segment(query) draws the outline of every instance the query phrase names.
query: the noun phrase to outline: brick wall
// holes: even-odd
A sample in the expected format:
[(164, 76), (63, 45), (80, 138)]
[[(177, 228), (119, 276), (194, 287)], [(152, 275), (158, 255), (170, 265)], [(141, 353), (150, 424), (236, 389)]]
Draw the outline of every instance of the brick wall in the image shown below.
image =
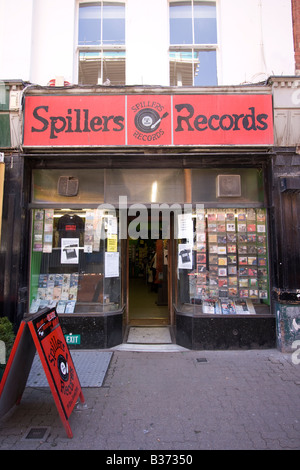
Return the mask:
[(300, 1), (298, 0), (292, 0), (292, 4), (293, 26), (294, 43), (295, 55), (295, 64), (296, 74), (300, 75)]

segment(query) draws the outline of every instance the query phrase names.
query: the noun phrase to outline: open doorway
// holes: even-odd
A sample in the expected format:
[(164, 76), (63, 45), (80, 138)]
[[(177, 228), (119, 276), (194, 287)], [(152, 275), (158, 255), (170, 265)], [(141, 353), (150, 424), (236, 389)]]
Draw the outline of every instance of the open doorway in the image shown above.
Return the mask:
[(147, 325), (156, 326), (169, 324), (169, 307), (168, 303), (169, 299), (168, 288), (169, 271), (168, 258), (168, 240), (159, 239), (155, 240), (138, 238), (137, 240), (129, 239), (129, 313), (128, 317), (130, 325)]

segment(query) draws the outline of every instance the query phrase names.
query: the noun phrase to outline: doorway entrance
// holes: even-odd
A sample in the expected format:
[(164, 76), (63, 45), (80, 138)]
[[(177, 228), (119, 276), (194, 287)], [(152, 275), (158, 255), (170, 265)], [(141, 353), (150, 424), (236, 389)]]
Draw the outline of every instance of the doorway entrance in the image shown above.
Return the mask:
[(158, 239), (156, 240), (138, 238), (140, 239), (129, 239), (128, 247), (129, 261), (129, 287), (128, 291), (129, 297), (128, 308), (129, 306), (128, 317), (129, 325), (155, 326), (164, 325), (169, 325), (170, 321), (169, 316), (169, 263), (168, 256), (169, 240)]

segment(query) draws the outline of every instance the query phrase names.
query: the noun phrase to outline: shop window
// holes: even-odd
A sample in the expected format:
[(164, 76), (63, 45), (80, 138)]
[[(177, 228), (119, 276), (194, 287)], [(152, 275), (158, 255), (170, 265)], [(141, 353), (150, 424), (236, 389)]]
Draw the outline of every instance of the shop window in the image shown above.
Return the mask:
[(250, 204), (254, 205), (263, 204), (264, 199), (263, 182), (263, 176), (261, 170), (253, 168), (245, 168), (231, 169), (226, 171), (220, 168), (215, 170), (215, 168), (202, 170), (193, 168), (191, 177), (192, 181), (192, 201), (200, 203), (209, 203), (216, 207), (221, 203), (225, 205), (228, 204), (228, 198), (230, 198), (230, 203), (238, 205), (245, 204)]
[(229, 209), (205, 209), (198, 206), (192, 213), (179, 215), (178, 224), (177, 257), (178, 286), (177, 291), (177, 309), (184, 312), (199, 314), (255, 314), (264, 313), (264, 308), (269, 301), (268, 272), (267, 239), (266, 210), (261, 208)]
[(70, 207), (71, 204), (77, 206), (83, 204), (89, 204), (98, 205), (104, 202), (104, 170), (100, 169), (93, 169), (93, 171), (80, 169), (70, 169), (64, 171), (57, 169), (48, 170), (42, 169), (34, 169), (32, 172), (32, 192), (31, 201), (36, 204), (41, 204), (46, 206), (65, 207)]
[(97, 313), (115, 311), (121, 308), (121, 277), (120, 266), (121, 246), (118, 235), (118, 214), (104, 209), (97, 209), (65, 210), (45, 209), (36, 209), (32, 211), (32, 242), (30, 292), (30, 312), (34, 313), (42, 308), (56, 306), (58, 314), (74, 314)]
[(83, 3), (79, 5), (78, 46), (78, 52), (79, 84), (107, 84), (116, 85), (125, 84), (125, 4), (122, 2), (98, 2), (96, 3)]
[(112, 169), (106, 171), (106, 193), (107, 201), (114, 203), (119, 203), (119, 196), (126, 196), (128, 203), (180, 203), (185, 200), (184, 179), (184, 174), (182, 170), (172, 169)]
[(217, 68), (216, 61), (217, 39), (216, 6), (215, 2), (209, 1), (200, 1), (192, 0), (190, 1), (174, 1), (170, 2), (170, 48), (169, 56), (170, 64), (170, 82), (171, 86), (204, 86), (208, 85), (212, 86), (217, 85)]

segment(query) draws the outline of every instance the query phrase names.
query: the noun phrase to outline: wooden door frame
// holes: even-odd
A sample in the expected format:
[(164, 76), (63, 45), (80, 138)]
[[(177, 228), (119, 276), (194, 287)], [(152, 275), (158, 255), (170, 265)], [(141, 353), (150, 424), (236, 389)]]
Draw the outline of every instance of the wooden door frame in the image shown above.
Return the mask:
[[(175, 324), (175, 318), (173, 306), (173, 277), (174, 279), (173, 271), (174, 261), (173, 257), (174, 245), (174, 219), (173, 212), (170, 216), (170, 237), (168, 240), (168, 305), (169, 325), (172, 326)], [(129, 310), (129, 305), (130, 301), (129, 294), (129, 285), (130, 281), (129, 276), (129, 243), (128, 230), (127, 233), (127, 237), (124, 241), (124, 249), (126, 252), (124, 257), (125, 263), (122, 263), (123, 271), (122, 279), (124, 279), (125, 284), (124, 288), (125, 302), (125, 326), (130, 325)], [(130, 221), (128, 217), (128, 225)]]

